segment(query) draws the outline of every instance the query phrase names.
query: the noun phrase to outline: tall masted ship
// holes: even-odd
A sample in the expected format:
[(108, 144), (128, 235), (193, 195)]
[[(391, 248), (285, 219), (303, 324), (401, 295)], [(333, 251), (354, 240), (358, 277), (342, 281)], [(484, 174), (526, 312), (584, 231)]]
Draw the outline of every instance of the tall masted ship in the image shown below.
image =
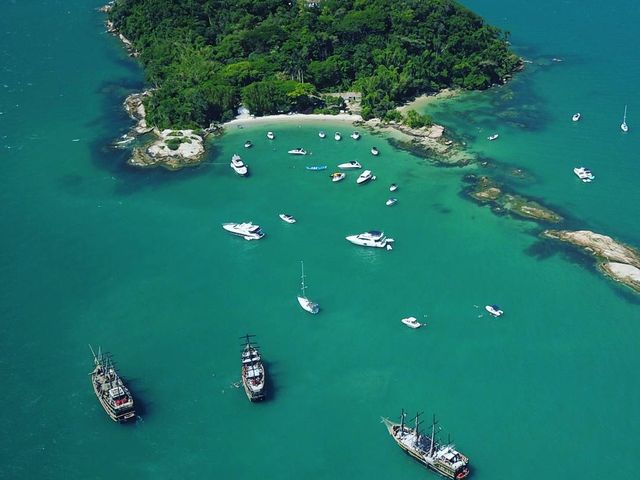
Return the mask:
[(405, 425), (405, 413), (402, 409), (400, 423), (393, 422), (386, 418), (382, 419), (387, 428), (389, 433), (401, 449), (424, 465), (445, 477), (456, 480), (460, 480), (465, 478), (470, 474), (468, 458), (456, 450), (454, 444), (439, 444), (436, 440), (436, 421), (434, 416), (430, 435), (419, 432), (420, 422), (418, 413), (415, 418), (415, 427), (411, 428)]
[(264, 365), (262, 364), (261, 357), (256, 344), (251, 344), (251, 338), (253, 335), (246, 334), (244, 338), (245, 342), (241, 357), (242, 362), (241, 373), (243, 386), (247, 396), (250, 401), (259, 401), (264, 399), (266, 394), (265, 389), (266, 378)]
[(130, 392), (117, 372), (112, 359), (110, 355), (101, 353), (100, 348), (97, 355), (91, 348), (94, 359), (95, 368), (91, 373), (91, 379), (95, 394), (103, 407), (112, 420), (122, 423), (135, 419), (134, 401)]

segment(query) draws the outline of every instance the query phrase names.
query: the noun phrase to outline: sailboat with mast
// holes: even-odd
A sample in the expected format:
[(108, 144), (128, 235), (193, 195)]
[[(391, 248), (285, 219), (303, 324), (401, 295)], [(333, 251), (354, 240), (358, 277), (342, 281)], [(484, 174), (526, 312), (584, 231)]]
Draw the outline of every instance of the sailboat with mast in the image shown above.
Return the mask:
[(134, 400), (130, 392), (117, 372), (114, 363), (110, 354), (102, 353), (100, 347), (96, 355), (91, 346), (89, 346), (93, 355), (95, 368), (91, 373), (91, 379), (94, 391), (102, 406), (111, 419), (117, 422), (122, 423), (135, 420)]
[(620, 126), (621, 130), (624, 132), (628, 132), (628, 126), (626, 122), (627, 109), (627, 105), (625, 105), (624, 113), (623, 117), (623, 121)]
[(420, 432), (420, 413), (416, 413), (414, 429), (405, 424), (406, 413), (403, 408), (400, 418), (400, 423), (395, 423), (386, 418), (381, 418), (389, 433), (401, 449), (427, 467), (447, 478), (455, 480), (462, 480), (470, 474), (468, 458), (456, 450), (454, 445), (449, 442), (441, 444), (436, 441), (436, 427), (437, 423), (434, 414), (430, 435)]
[(319, 305), (313, 302), (306, 297), (306, 291), (304, 269), (304, 265), (302, 260), (301, 262), (301, 295), (297, 296), (297, 299), (301, 307), (306, 311), (312, 314), (317, 314), (319, 311)]

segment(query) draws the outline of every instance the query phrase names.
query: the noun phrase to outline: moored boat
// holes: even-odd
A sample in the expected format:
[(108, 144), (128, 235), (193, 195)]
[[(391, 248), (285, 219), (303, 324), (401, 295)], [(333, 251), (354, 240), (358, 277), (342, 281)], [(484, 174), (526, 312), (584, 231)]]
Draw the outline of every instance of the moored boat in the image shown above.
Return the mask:
[(302, 147), (294, 149), (288, 151), (289, 154), (296, 155), (306, 155), (307, 153)]
[(626, 122), (627, 110), (627, 105), (625, 105), (623, 120), (620, 126), (621, 130), (626, 133), (627, 131), (628, 133), (629, 128)]
[(386, 206), (392, 206), (396, 204), (397, 202), (397, 198), (389, 198), (386, 202)]
[(402, 409), (400, 423), (393, 422), (386, 418), (381, 418), (389, 433), (400, 448), (416, 460), (425, 466), (444, 476), (453, 480), (461, 480), (469, 476), (469, 461), (467, 457), (455, 449), (454, 444), (440, 444), (436, 437), (436, 421), (434, 415), (430, 435), (420, 432), (420, 414), (416, 414), (414, 429), (405, 424), (406, 413)]
[(338, 182), (342, 180), (346, 177), (346, 174), (342, 172), (335, 172), (330, 175), (332, 180), (332, 182)]
[(98, 348), (98, 355), (90, 347), (94, 360), (94, 369), (91, 373), (91, 379), (94, 391), (103, 408), (112, 420), (120, 423), (135, 420), (134, 400), (130, 392), (116, 370), (110, 355), (103, 353)]
[(397, 184), (393, 183), (392, 183), (389, 188), (389, 191), (392, 192), (396, 191), (398, 188)]
[(375, 146), (373, 147), (372, 147), (370, 151), (373, 156), (377, 156), (379, 155), (379, 151)]
[(275, 138), (275, 134), (272, 131), (268, 131), (266, 135), (269, 140), (273, 140)]
[(415, 317), (409, 317), (401, 319), (401, 322), (407, 326), (413, 329), (417, 329), (423, 325), (419, 322), (417, 320)]
[(230, 166), (238, 175), (243, 176), (248, 176), (248, 166), (244, 163), (239, 155), (234, 154), (231, 161)]
[(334, 137), (334, 138), (336, 141), (340, 141), (342, 137), (341, 138), (341, 133), (339, 132), (335, 132)]
[(495, 317), (499, 317), (503, 315), (504, 312), (501, 310), (499, 306), (494, 304), (495, 305), (487, 305), (485, 306), (485, 310)]
[(590, 183), (591, 181), (595, 179), (595, 177), (591, 171), (591, 170), (585, 167), (577, 167), (573, 169), (573, 170), (575, 174), (581, 180), (586, 183)]
[(305, 277), (304, 272), (304, 268), (303, 261), (301, 261), (301, 295), (297, 295), (297, 299), (301, 307), (306, 311), (312, 314), (317, 314), (319, 311), (319, 305), (313, 302), (307, 298), (306, 293)]
[(361, 134), (357, 131), (355, 131), (349, 136), (353, 139), (356, 140), (360, 139)]
[(338, 165), (338, 168), (345, 170), (348, 169), (357, 169), (362, 168), (360, 163), (355, 160), (351, 160), (353, 161), (343, 163)]
[(247, 148), (251, 148), (253, 145), (251, 141), (252, 140), (248, 140), (244, 143), (244, 147)]
[(325, 170), (327, 169), (327, 165), (314, 165), (310, 166), (308, 166), (304, 167), (308, 170), (315, 171)]
[(492, 141), (498, 139), (499, 135), (498, 134), (494, 134), (489, 136), (486, 138), (490, 141)]
[(320, 131), (318, 134), (321, 139), (327, 138), (326, 137), (326, 133), (324, 131)]
[(370, 231), (359, 234), (347, 236), (346, 240), (354, 244), (362, 246), (380, 248), (385, 248), (391, 251), (394, 240), (385, 236), (383, 232), (375, 230)]
[(291, 215), (283, 213), (278, 216), (284, 221), (291, 224), (296, 223), (296, 219)]
[(223, 229), (230, 233), (234, 235), (239, 236), (247, 240), (257, 240), (263, 238), (265, 234), (264, 233), (259, 225), (255, 225), (251, 222), (239, 223), (230, 223), (223, 223), (222, 225)]
[(257, 345), (251, 342), (252, 335), (247, 334), (243, 337), (245, 341), (241, 356), (241, 374), (243, 387), (247, 396), (250, 401), (259, 401), (264, 399), (266, 395), (265, 387), (266, 383), (266, 373)]
[(575, 113), (572, 117), (572, 121), (575, 122), (579, 121), (581, 117), (581, 114), (579, 113)]
[(357, 178), (356, 183), (359, 184), (364, 184), (375, 178), (370, 170), (364, 170), (361, 175)]

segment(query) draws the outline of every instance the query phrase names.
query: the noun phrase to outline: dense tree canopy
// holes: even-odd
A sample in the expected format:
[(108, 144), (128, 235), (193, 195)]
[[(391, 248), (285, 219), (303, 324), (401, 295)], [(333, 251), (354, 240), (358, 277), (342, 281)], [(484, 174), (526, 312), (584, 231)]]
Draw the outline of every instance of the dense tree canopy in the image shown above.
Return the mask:
[(116, 28), (128, 38), (139, 52), (148, 81), (158, 89), (147, 103), (149, 121), (161, 127), (193, 127), (230, 119), (241, 102), (257, 115), (293, 110), (309, 111), (322, 106), (321, 93), (354, 90), (362, 92), (362, 115), (382, 117), (399, 103), (413, 96), (447, 87), (482, 89), (499, 82), (518, 65), (518, 58), (509, 51), (505, 33), (485, 23), (480, 17), (451, 0), (290, 0), (117, 0), (110, 14)]

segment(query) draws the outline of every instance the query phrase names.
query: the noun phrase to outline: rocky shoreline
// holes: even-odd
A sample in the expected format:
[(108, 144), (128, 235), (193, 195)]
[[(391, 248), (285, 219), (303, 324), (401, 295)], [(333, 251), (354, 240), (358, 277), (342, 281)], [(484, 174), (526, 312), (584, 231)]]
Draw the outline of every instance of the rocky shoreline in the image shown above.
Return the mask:
[(542, 237), (553, 239), (571, 244), (583, 250), (596, 260), (598, 269), (606, 275), (614, 280), (627, 286), (640, 294), (640, 251), (615, 240), (611, 237), (586, 230), (579, 231), (557, 230), (546, 230), (542, 233)]

